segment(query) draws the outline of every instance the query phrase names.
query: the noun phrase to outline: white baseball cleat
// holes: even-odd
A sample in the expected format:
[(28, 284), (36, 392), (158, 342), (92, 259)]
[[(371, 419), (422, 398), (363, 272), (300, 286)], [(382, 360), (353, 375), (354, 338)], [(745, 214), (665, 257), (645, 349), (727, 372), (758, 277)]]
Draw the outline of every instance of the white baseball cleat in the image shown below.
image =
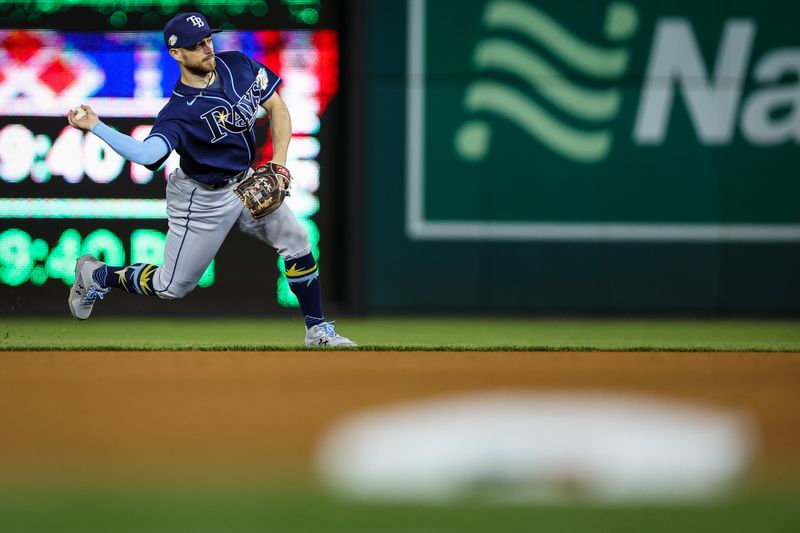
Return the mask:
[(332, 323), (327, 322), (323, 322), (310, 328), (306, 331), (305, 344), (308, 346), (330, 346), (353, 347), (358, 345), (346, 337), (338, 335), (335, 331)]
[(76, 261), (75, 277), (75, 281), (70, 291), (68, 302), (70, 310), (73, 316), (78, 319), (83, 320), (87, 319), (91, 313), (95, 300), (99, 297), (101, 300), (110, 289), (101, 287), (96, 284), (92, 277), (92, 273), (105, 264), (98, 260), (93, 256), (89, 254), (84, 254)]

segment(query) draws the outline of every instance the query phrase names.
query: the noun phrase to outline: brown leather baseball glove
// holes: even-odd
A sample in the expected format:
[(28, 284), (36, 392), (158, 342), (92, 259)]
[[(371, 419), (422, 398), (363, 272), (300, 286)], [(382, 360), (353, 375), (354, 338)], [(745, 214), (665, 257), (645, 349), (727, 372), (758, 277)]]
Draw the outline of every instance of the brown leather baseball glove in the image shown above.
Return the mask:
[(289, 195), (289, 189), (292, 179), (289, 170), (280, 164), (270, 162), (256, 168), (252, 174), (237, 184), (233, 190), (251, 213), (254, 219), (258, 219), (271, 213), (280, 207), (285, 197)]

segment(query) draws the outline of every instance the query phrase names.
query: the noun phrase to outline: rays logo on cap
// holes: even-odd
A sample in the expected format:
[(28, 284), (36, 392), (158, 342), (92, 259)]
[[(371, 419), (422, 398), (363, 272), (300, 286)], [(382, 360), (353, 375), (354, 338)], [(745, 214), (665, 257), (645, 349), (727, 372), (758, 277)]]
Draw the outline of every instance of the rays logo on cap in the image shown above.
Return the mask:
[(164, 43), (169, 48), (185, 48), (196, 44), (212, 34), (221, 31), (212, 29), (205, 17), (202, 13), (194, 12), (189, 13), (180, 13), (176, 15), (166, 23), (163, 31)]
[(186, 18), (187, 21), (192, 23), (194, 27), (201, 27), (205, 26), (205, 23), (199, 16), (193, 15)]

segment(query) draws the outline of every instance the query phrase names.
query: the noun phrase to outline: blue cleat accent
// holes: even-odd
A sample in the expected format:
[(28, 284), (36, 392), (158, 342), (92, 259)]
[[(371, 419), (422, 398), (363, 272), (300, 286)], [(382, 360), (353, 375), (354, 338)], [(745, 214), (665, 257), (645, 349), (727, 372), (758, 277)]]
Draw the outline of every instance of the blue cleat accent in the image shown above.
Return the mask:
[(84, 320), (88, 318), (91, 313), (94, 304), (97, 299), (103, 299), (105, 294), (109, 292), (109, 289), (101, 287), (96, 283), (93, 277), (94, 271), (105, 265), (90, 254), (85, 254), (77, 259), (75, 273), (75, 281), (70, 291), (68, 302), (70, 310), (73, 316), (80, 320)]

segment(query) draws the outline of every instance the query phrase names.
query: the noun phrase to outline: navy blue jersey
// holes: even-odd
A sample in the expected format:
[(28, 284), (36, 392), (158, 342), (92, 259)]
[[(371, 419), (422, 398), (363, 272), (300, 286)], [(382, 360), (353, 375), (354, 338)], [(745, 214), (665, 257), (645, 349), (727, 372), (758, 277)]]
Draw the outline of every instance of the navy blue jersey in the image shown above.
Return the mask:
[[(180, 167), (185, 173), (198, 181), (211, 184), (222, 181), (247, 169), (256, 157), (254, 125), (259, 105), (274, 93), (281, 80), (274, 72), (240, 52), (233, 51), (216, 53), (216, 72), (218, 82), (205, 89), (189, 87), (178, 80), (174, 88), (172, 97), (159, 113), (148, 138), (157, 136), (166, 142), (170, 152), (174, 149), (180, 156)], [(159, 168), (164, 159), (147, 168)]]

